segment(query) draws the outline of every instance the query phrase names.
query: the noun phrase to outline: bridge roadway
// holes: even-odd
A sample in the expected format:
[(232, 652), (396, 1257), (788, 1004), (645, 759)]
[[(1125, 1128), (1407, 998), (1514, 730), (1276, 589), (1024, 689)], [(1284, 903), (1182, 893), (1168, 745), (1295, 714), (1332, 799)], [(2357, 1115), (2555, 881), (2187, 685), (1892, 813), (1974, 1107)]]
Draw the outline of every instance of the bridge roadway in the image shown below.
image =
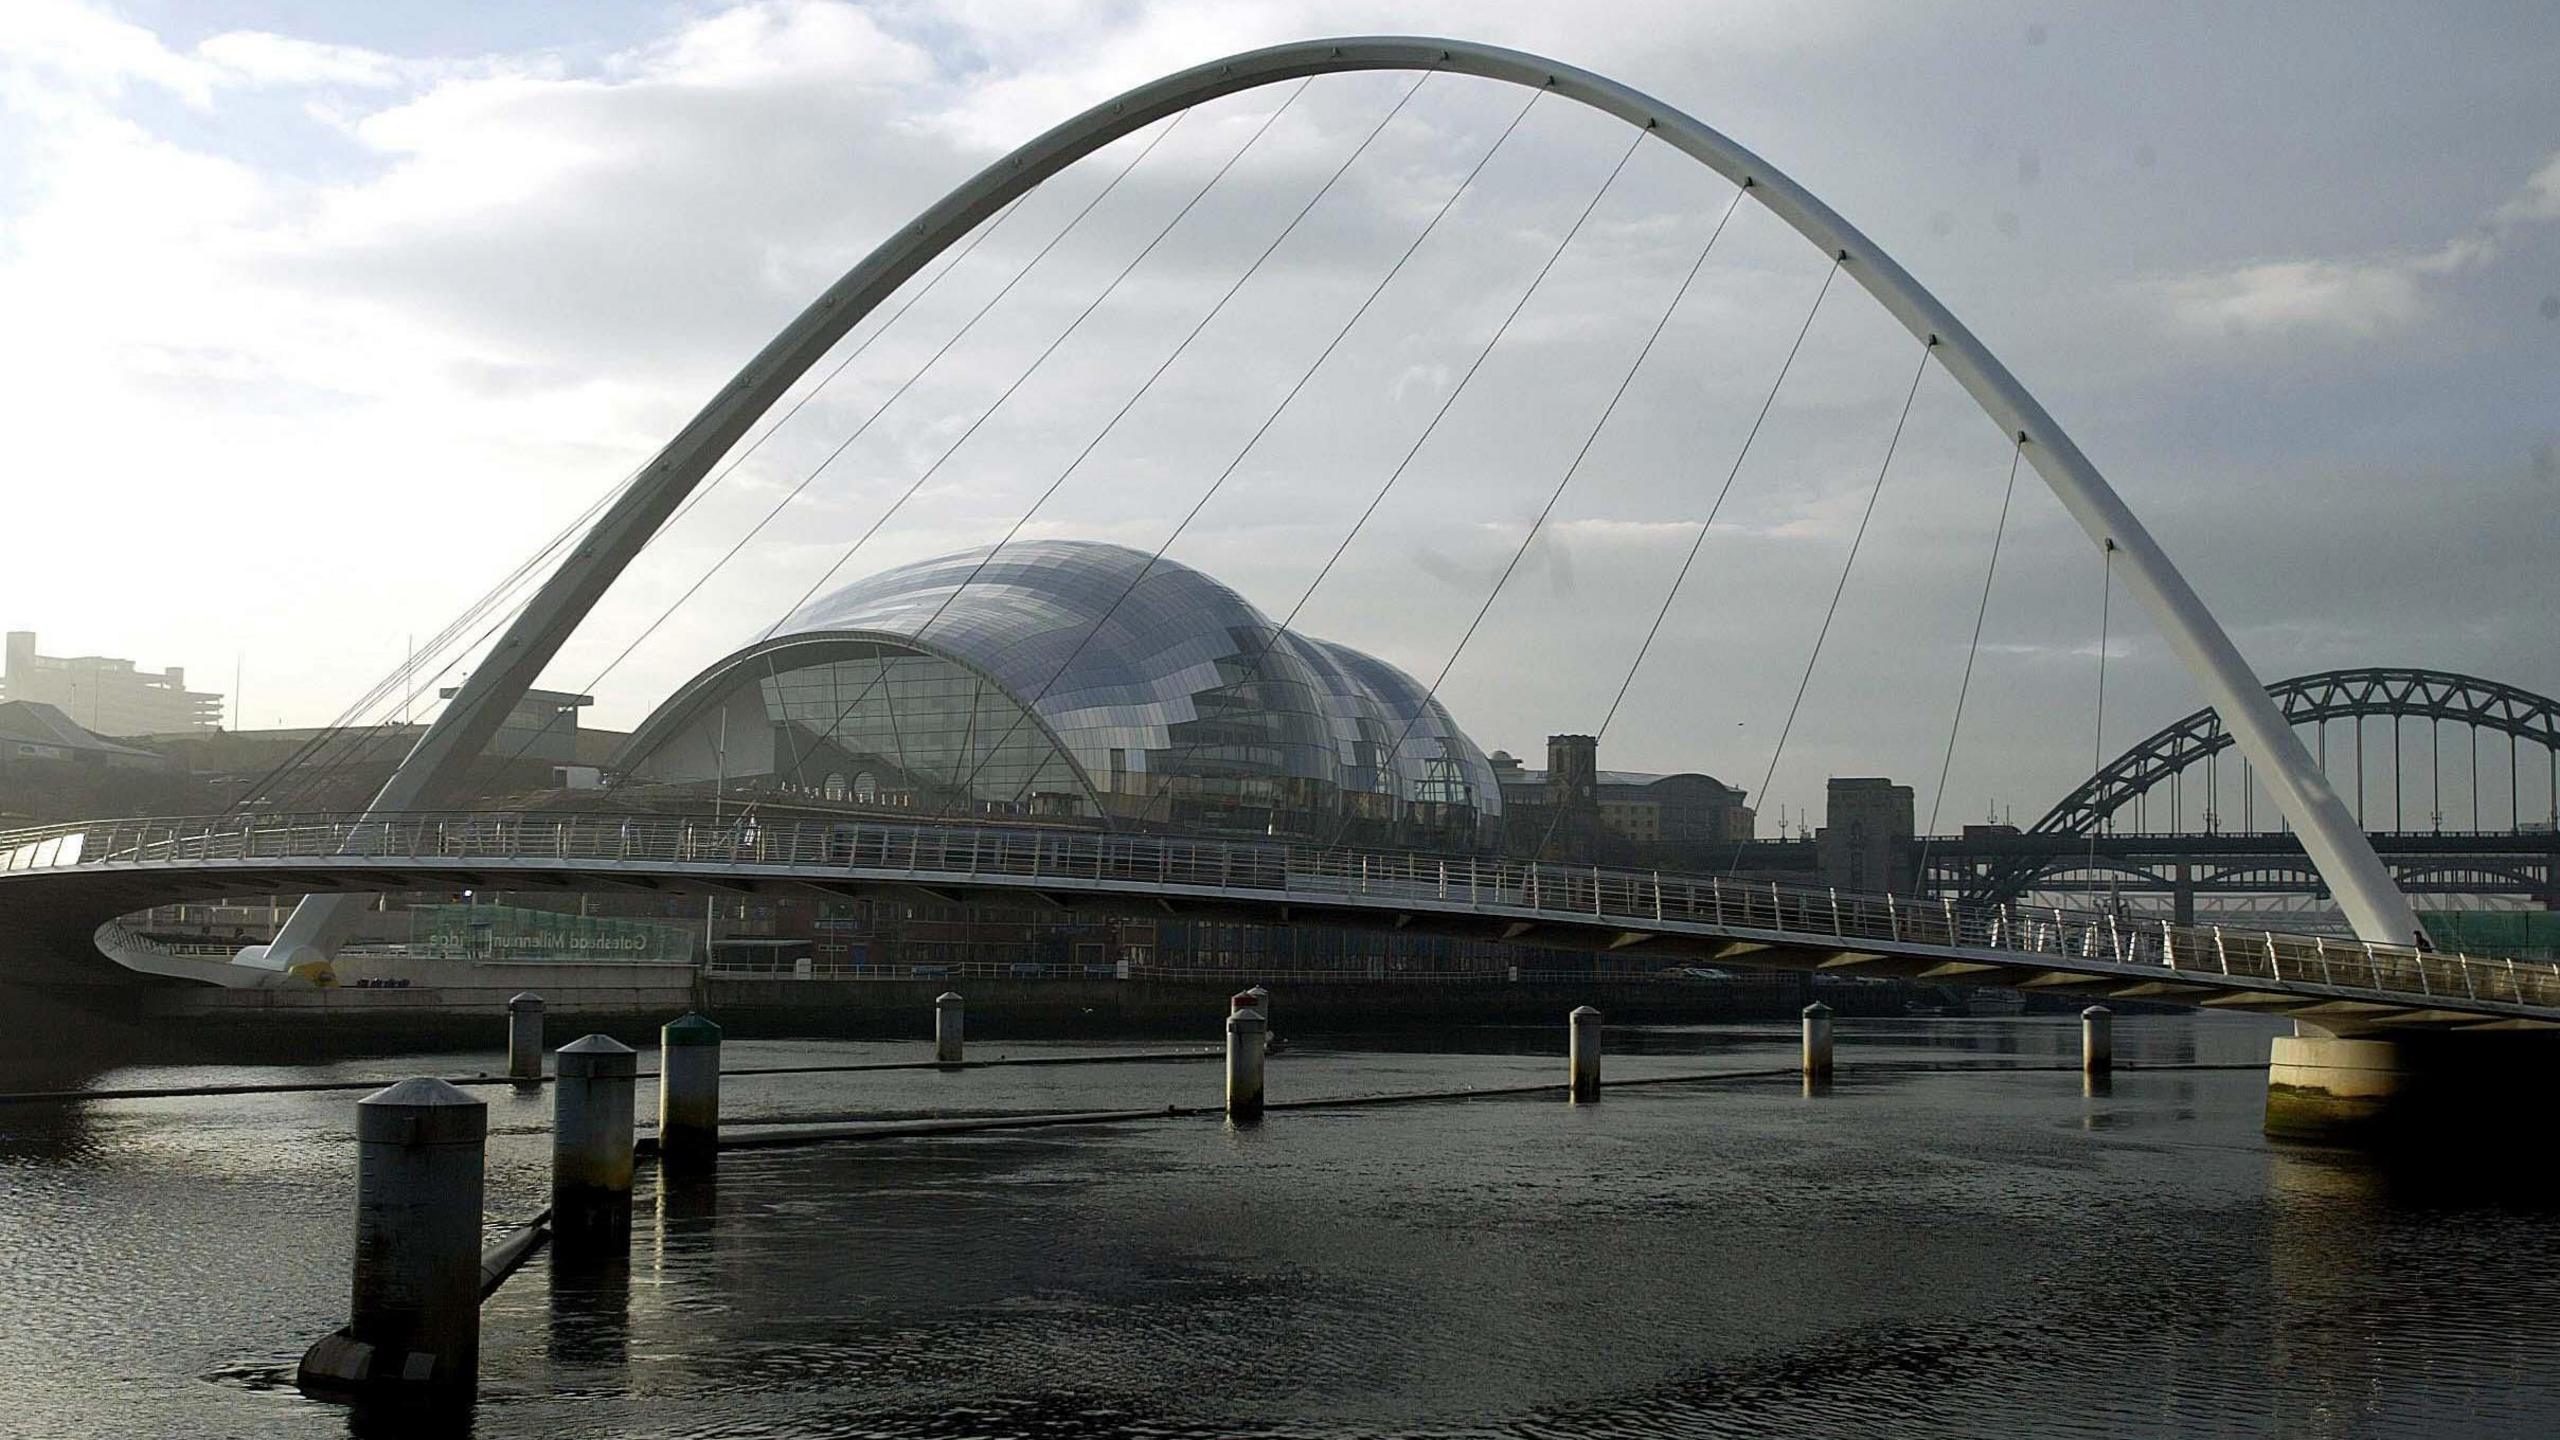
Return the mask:
[(39, 951), (105, 971), (90, 937), (119, 915), (174, 901), (238, 894), (392, 892), (458, 888), (986, 899), (1054, 907), (1354, 925), (1548, 945), (1667, 965), (1707, 961), (2155, 1000), (2283, 1014), (2332, 1032), (2546, 1028), (2560, 1023), (2560, 966), (2263, 931), (2128, 921), (2098, 913), (1851, 893), (1713, 876), (1507, 860), (952, 822), (794, 821), (534, 812), (423, 814), (386, 820), (334, 814), (102, 820), (0, 834), (0, 978), (39, 965)]
[[(2296, 837), (2288, 832), (2161, 833), (2121, 832), (2093, 837), (2058, 833), (1986, 834), (1931, 839), (1925, 847), (1931, 873), (1923, 880), (1929, 890), (1985, 902), (2012, 899), (2026, 891), (2070, 889), (2178, 895), (2186, 907), (2200, 894), (2327, 894), (2325, 884)], [(2370, 832), (2369, 839), (2403, 892), (2412, 896), (2495, 894), (2560, 905), (2560, 836), (2546, 830), (2474, 832)]]
[[(2023, 832), (1918, 837), (1909, 843), (1927, 862), (1924, 891), (1985, 903), (2017, 899), (2022, 892), (2072, 890), (2130, 894), (2327, 895), (2328, 889), (2297, 837), (2284, 831), (2125, 832), (2097, 836)], [(2547, 830), (2368, 832), (2370, 841), (2406, 895), (2510, 895), (2560, 908), (2560, 835)], [(1820, 861), (1812, 839), (1755, 839), (1741, 847), (1738, 867), (1756, 874), (1818, 874)]]

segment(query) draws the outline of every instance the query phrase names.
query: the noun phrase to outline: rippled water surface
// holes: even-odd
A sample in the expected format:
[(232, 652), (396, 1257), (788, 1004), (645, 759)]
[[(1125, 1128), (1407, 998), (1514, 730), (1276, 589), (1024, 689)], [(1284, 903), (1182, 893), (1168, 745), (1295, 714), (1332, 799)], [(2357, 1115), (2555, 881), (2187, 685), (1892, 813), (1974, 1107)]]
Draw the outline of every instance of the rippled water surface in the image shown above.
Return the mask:
[[(2259, 1134), (2264, 1076), (2246, 1069), (2130, 1068), (2094, 1097), (2070, 1069), (1978, 1069), (2076, 1060), (2076, 1024), (2029, 1019), (1843, 1023), (1840, 1082), (1823, 1096), (1776, 1078), (1615, 1089), (1596, 1107), (1513, 1097), (1276, 1115), (1255, 1131), (1195, 1119), (730, 1154), (715, 1183), (662, 1191), (644, 1169), (629, 1270), (564, 1276), (539, 1257), (486, 1305), (477, 1410), (427, 1430), (493, 1436), (893, 1436), (2548, 1435), (2560, 1431), (2560, 1239), (2513, 1174), (2401, 1171), (2353, 1154), (2270, 1146)], [(363, 1416), (298, 1397), (288, 1379), (301, 1348), (345, 1318), (354, 1092), (0, 1106), (0, 1434), (55, 1437), (416, 1433), (419, 1416)], [(1214, 1065), (1161, 1064), (732, 1078), (731, 1118), (968, 1113), (1215, 1103)], [(1557, 1080), (1557, 1033), (1461, 1031), (1429, 1046), (1307, 1040), (1271, 1066), (1274, 1099)], [(1788, 1064), (1793, 1037), (1764, 1026), (1612, 1032), (1611, 1079)], [(492, 1225), (544, 1203), (548, 1097), (490, 1088)], [(2119, 1019), (2119, 1059), (2159, 1067), (2263, 1062), (2266, 1026), (2219, 1017)], [(126, 1067), (86, 1076), (90, 1089), (496, 1069), (494, 1052), (286, 1067)], [(733, 1043), (731, 1066), (920, 1058), (921, 1044)], [(1057, 1050), (980, 1042), (973, 1057)]]

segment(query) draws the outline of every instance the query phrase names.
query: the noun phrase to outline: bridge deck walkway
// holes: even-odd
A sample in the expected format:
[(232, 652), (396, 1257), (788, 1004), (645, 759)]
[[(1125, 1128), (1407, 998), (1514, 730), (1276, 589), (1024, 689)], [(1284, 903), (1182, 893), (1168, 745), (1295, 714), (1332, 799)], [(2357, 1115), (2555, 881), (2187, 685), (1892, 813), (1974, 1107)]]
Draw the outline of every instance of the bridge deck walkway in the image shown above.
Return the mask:
[(707, 817), (515, 812), (410, 815), (394, 819), (315, 815), (109, 820), (0, 834), (0, 906), (95, 926), (151, 904), (218, 893), (392, 891), (450, 887), (849, 894), (893, 891), (944, 899), (1001, 895), (1060, 908), (1125, 907), (1410, 928), (1625, 954), (1879, 974), (2259, 1009), (2346, 1028), (2560, 1024), (2560, 966), (2259, 930), (2182, 926), (2058, 908), (1966, 904), (1659, 871), (964, 822), (713, 820)]

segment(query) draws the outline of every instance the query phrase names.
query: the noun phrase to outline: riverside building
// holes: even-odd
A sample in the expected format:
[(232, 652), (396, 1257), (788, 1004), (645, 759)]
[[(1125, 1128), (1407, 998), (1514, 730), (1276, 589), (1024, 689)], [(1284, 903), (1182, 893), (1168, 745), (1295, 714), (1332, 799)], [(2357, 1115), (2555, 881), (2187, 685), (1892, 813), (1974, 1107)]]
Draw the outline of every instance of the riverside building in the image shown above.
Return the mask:
[(62, 657), (39, 654), (34, 631), (11, 631), (5, 637), (5, 659), (0, 661), (0, 701), (30, 702), (54, 707), (75, 724), (98, 735), (119, 737), (219, 730), (223, 721), (224, 696), (186, 689), (184, 669), (175, 666), (161, 672), (142, 671), (129, 659), (96, 656)]

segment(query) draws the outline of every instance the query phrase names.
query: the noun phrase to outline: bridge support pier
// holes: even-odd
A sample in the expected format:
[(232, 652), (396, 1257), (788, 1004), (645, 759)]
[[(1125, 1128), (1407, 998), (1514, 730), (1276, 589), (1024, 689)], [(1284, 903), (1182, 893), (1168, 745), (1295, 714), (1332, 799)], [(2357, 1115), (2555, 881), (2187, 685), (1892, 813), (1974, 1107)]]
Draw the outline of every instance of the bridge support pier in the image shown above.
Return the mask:
[(964, 1061), (965, 1001), (959, 993), (947, 991), (937, 996), (935, 1003), (935, 1058), (938, 1065), (959, 1067)]
[(378, 1091), (358, 1102), (356, 1231), (350, 1323), (311, 1347), (298, 1367), (297, 1383), (306, 1393), (353, 1394), (394, 1390), (468, 1398), (476, 1385), (481, 1273), (481, 1238), (487, 1106), (442, 1080), (418, 1077)]
[(2088, 1076), (2101, 1079), (2108, 1078), (2112, 1069), (2112, 1011), (2104, 1006), (2089, 1006), (2082, 1011), (2083, 1071)]
[(720, 1119), (721, 1027), (699, 1013), (689, 1013), (661, 1028), (659, 1151), (662, 1173), (699, 1173), (716, 1168)]
[(2266, 1134), (2279, 1139), (2402, 1147), (2445, 1146), (2492, 1138), (2511, 1143), (2517, 1136), (2519, 1104), (2547, 1088), (2560, 1063), (2560, 1037), (2547, 1032), (2388, 1032), (2341, 1036), (2297, 1024), (2297, 1033), (2272, 1040), (2265, 1119)]
[(1569, 1015), (1569, 1074), (1568, 1097), (1571, 1103), (1580, 1104), (1596, 1102), (1600, 1098), (1603, 1013), (1588, 1005), (1575, 1008)]
[(1268, 1029), (1266, 1017), (1259, 1011), (1248, 1008), (1231, 1011), (1226, 1023), (1225, 1110), (1230, 1123), (1252, 1125), (1263, 1118), (1265, 1098), (1264, 1076)]
[(628, 1254), (634, 1163), (634, 1105), (637, 1053), (607, 1036), (594, 1033), (557, 1051), (557, 1073), (554, 1090), (553, 1221), (555, 1263), (579, 1263)]
[(509, 1078), (521, 1085), (539, 1086), (543, 1079), (545, 1001), (540, 995), (525, 992), (513, 996), (508, 1003), (507, 1053)]
[(1812, 1085), (1828, 1084), (1833, 1074), (1833, 1012), (1827, 1004), (1817, 1001), (1802, 1009), (1802, 1075)]

